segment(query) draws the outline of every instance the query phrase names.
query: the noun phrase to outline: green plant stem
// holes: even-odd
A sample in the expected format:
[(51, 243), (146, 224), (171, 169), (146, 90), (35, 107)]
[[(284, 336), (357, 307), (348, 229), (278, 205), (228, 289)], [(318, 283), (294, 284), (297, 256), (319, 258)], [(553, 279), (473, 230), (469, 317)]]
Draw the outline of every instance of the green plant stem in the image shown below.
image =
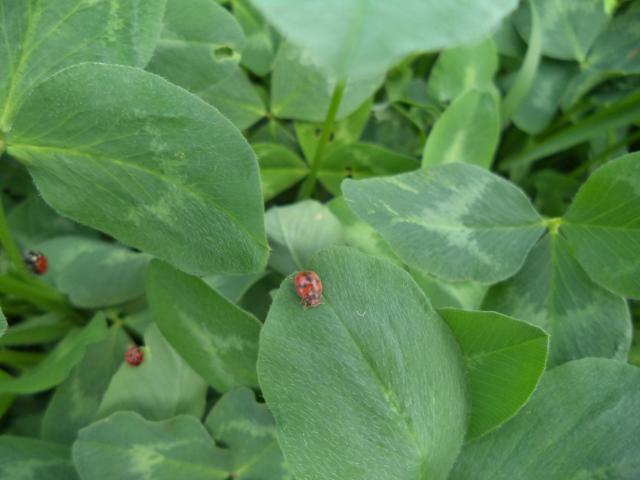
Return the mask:
[(314, 189), (317, 179), (318, 172), (320, 168), (321, 162), (331, 135), (336, 116), (343, 96), (346, 84), (344, 81), (339, 81), (334, 89), (327, 115), (325, 119), (324, 126), (313, 157), (311, 166), (311, 170), (301, 187), (298, 197), (300, 199), (309, 198)]
[(34, 305), (47, 311), (62, 313), (69, 315), (73, 322), (81, 322), (81, 317), (78, 313), (68, 302), (65, 297), (56, 290), (33, 276), (26, 267), (21, 252), (12, 237), (9, 229), (4, 207), (0, 195), (0, 244), (4, 249), (14, 268), (16, 276), (7, 275), (0, 277), (0, 292), (14, 295), (25, 300)]
[(46, 357), (46, 353), (40, 352), (19, 351), (7, 349), (0, 349), (0, 363), (7, 365), (22, 371), (41, 362)]
[(2, 300), (2, 310), (5, 315), (10, 316), (29, 316), (33, 315), (38, 314), (40, 310), (36, 307), (32, 305), (16, 299), (10, 299), (6, 298)]
[(584, 162), (577, 168), (571, 172), (571, 177), (575, 178), (579, 178), (584, 174), (603, 163), (605, 163), (610, 159), (610, 155), (620, 148), (628, 145), (640, 139), (640, 129), (632, 134), (624, 137), (622, 139), (610, 146), (601, 153)]
[(500, 166), (501, 170), (508, 170), (512, 172), (518, 169), (525, 169), (536, 161), (580, 144), (588, 140), (593, 136), (606, 131), (622, 127), (640, 119), (640, 92), (636, 92), (602, 110), (599, 110), (575, 124), (564, 128), (542, 139), (535, 140), (522, 151), (506, 159)]
[(551, 235), (557, 235), (559, 232), (560, 225), (562, 224), (562, 218), (560, 217), (552, 217), (554, 218), (549, 218), (544, 220), (543, 223), (545, 226), (549, 231)]
[(23, 257), (17, 245), (14, 241), (10, 233), (1, 196), (0, 194), (0, 243), (4, 249), (7, 255), (17, 272), (22, 276), (29, 276), (28, 271), (24, 263)]
[(79, 322), (81, 318), (78, 312), (68, 303), (63, 295), (52, 289), (44, 289), (39, 285), (35, 285), (26, 282), (19, 278), (15, 278), (8, 275), (0, 276), (0, 292), (18, 297), (38, 307), (47, 311), (61, 313), (69, 316), (72, 321)]

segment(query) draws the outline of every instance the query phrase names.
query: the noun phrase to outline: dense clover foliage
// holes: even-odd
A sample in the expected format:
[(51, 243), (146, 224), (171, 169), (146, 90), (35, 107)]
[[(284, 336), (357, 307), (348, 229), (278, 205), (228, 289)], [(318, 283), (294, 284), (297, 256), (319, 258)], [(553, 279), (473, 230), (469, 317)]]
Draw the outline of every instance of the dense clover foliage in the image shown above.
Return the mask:
[[(495, 480), (636, 479), (640, 477), (640, 185), (640, 92), (640, 0), (402, 0), (0, 0), (0, 480)], [(320, 302), (302, 304), (293, 283), (295, 272), (316, 271), (323, 287)]]

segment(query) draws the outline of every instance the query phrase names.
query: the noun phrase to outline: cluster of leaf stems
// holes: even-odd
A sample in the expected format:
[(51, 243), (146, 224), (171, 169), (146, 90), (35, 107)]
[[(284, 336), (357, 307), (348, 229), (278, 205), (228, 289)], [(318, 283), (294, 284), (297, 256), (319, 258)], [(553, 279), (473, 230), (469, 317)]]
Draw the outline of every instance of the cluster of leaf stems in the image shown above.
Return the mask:
[(0, 196), (0, 244), (6, 253), (12, 268), (10, 272), (0, 276), (0, 293), (17, 297), (30, 303), (46, 311), (63, 314), (74, 323), (84, 324), (86, 320), (81, 313), (73, 307), (61, 293), (32, 274), (25, 265), (22, 254), (10, 232), (3, 202)]

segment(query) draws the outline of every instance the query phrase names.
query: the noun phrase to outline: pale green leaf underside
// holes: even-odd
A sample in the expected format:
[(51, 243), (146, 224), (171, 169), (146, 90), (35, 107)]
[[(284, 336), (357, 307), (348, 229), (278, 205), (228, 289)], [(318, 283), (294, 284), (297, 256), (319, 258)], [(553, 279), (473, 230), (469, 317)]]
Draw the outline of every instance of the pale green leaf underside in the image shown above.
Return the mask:
[(549, 338), (544, 331), (530, 324), (497, 313), (448, 309), (439, 309), (438, 312), (451, 328), (462, 351), (467, 371), (471, 403), (471, 415), (467, 432), (467, 439), (474, 439), (496, 428), (514, 415), (526, 403), (536, 387), (545, 369)]
[(345, 177), (358, 179), (395, 174), (413, 170), (419, 165), (414, 158), (371, 143), (349, 143), (329, 148), (324, 157), (318, 172), (318, 178), (328, 191), (337, 196), (341, 195), (341, 183)]
[(251, 6), (249, 0), (234, 0), (233, 5), (233, 13), (235, 17), (241, 25), (246, 36), (246, 41), (242, 53), (241, 64), (254, 73), (259, 76), (265, 76), (271, 71), (272, 65), (280, 44), (278, 35), (273, 30), (267, 23), (264, 18), (255, 8)]
[(245, 129), (254, 124), (267, 113), (264, 103), (256, 88), (243, 70), (238, 67), (234, 72), (223, 80), (197, 93), (203, 99), (215, 107), (239, 129)]
[(88, 61), (110, 63), (142, 67), (147, 63), (156, 45), (162, 24), (165, 0), (129, 0), (125, 2), (118, 0), (3, 0), (0, 4), (0, 57), (3, 65), (0, 69), (0, 130), (10, 130), (10, 122), (26, 95), (35, 85), (54, 73), (68, 66)]
[(451, 475), (451, 480), (508, 480), (625, 479), (635, 479), (640, 468), (640, 457), (636, 454), (640, 448), (640, 416), (632, 414), (640, 409), (640, 369), (620, 362), (602, 359), (584, 359), (564, 364), (545, 373), (537, 390), (518, 415), (500, 428), (479, 440), (465, 446)]
[(424, 150), (422, 163), (423, 167), (446, 163), (459, 162), (477, 165), (488, 169), (493, 161), (493, 157), (499, 142), (500, 132), (500, 119), (498, 103), (495, 95), (487, 91), (469, 90), (458, 97), (437, 121), (433, 127), (427, 139)]
[(602, 285), (619, 294), (630, 297), (640, 299), (640, 213), (640, 153), (633, 153), (619, 158), (594, 172), (577, 194), (573, 203), (563, 218), (560, 230), (567, 238), (580, 262), (590, 277)]
[(245, 40), (241, 27), (231, 13), (223, 7), (209, 0), (170, 0), (167, 4), (162, 35), (157, 47), (147, 69), (190, 91), (217, 108), (239, 128), (245, 128), (255, 122), (265, 113), (263, 104), (239, 66), (240, 52)]
[(13, 393), (28, 394), (43, 391), (55, 386), (65, 380), (74, 366), (83, 358), (87, 346), (102, 340), (107, 336), (106, 322), (103, 315), (99, 313), (89, 324), (82, 328), (77, 328), (69, 332), (65, 338), (59, 342), (49, 355), (37, 366), (18, 377), (0, 381), (0, 393)]
[(309, 170), (308, 166), (293, 152), (284, 146), (274, 143), (253, 143), (252, 146), (258, 158), (262, 182), (264, 199), (267, 201), (288, 188), (292, 186), (303, 178), (308, 174)]
[(446, 308), (452, 308), (468, 310), (478, 310), (487, 291), (490, 286), (483, 284), (469, 281), (459, 282), (448, 282), (415, 269), (409, 268), (408, 270), (415, 281), (429, 299), (433, 307), (437, 309)]
[(152, 314), (155, 322), (166, 339), (196, 372), (217, 390), (223, 392), (239, 386), (256, 387), (257, 383), (255, 365), (257, 357), (260, 322), (250, 314), (236, 306), (200, 279), (186, 274), (162, 262), (155, 261), (150, 264), (147, 277), (147, 291)]
[(522, 130), (532, 135), (539, 133), (545, 129), (558, 109), (563, 94), (567, 88), (567, 84), (578, 71), (575, 64), (543, 58), (541, 60), (529, 91), (513, 116), (513, 122)]
[(237, 69), (240, 56), (238, 51), (244, 42), (244, 35), (240, 26), (231, 13), (221, 6), (209, 0), (168, 0), (163, 25), (163, 29), (160, 40), (147, 69), (164, 77), (173, 83), (195, 93), (203, 90), (231, 75)]
[(524, 193), (511, 183), (479, 167), (460, 163), (451, 163), (401, 175), (357, 181), (345, 180), (341, 186), (346, 199), (353, 211), (374, 228), (388, 241), (395, 252), (409, 265), (450, 281), (472, 280), (484, 283), (494, 283), (509, 277), (518, 271), (530, 249), (544, 230), (541, 218), (533, 208)]
[[(144, 277), (150, 257), (146, 255), (117, 246), (106, 245), (94, 251), (80, 256), (72, 263), (68, 267), (59, 278), (58, 285), (61, 292), (68, 293), (73, 304), (82, 308), (98, 308), (107, 306), (118, 305), (142, 296), (144, 292)], [(100, 275), (95, 274), (100, 271)]]
[(291, 0), (251, 0), (271, 23), (293, 42), (309, 52), (310, 56), (319, 64), (328, 67), (341, 78), (360, 78), (372, 74), (381, 74), (408, 54), (416, 52), (439, 50), (474, 41), (487, 35), (518, 5), (516, 0), (467, 0), (463, 2), (452, 3), (435, 0), (405, 0), (400, 8), (396, 3), (373, 0), (309, 0), (292, 4)]
[(148, 421), (133, 412), (119, 412), (82, 430), (72, 449), (74, 463), (82, 480), (139, 480), (143, 479), (164, 480), (173, 480), (181, 478), (192, 480), (226, 480), (229, 474), (226, 457), (215, 445), (213, 440), (199, 421), (194, 417), (185, 415), (161, 422)]
[(120, 245), (78, 236), (59, 236), (39, 244), (36, 248), (47, 256), (50, 267), (45, 278), (51, 279), (59, 291), (67, 295), (74, 305), (84, 308), (96, 308), (121, 304), (141, 296), (144, 292), (144, 276), (149, 260), (149, 256), (129, 249)]
[(491, 288), (483, 305), (484, 310), (495, 310), (525, 320), (542, 328), (550, 334), (549, 362), (551, 366), (582, 357), (609, 357), (624, 360), (630, 347), (631, 325), (628, 308), (625, 300), (594, 283), (585, 273), (572, 254), (566, 240), (560, 235), (547, 235), (534, 247), (521, 271), (512, 278)]
[(113, 376), (105, 392), (97, 412), (96, 418), (103, 418), (117, 411), (128, 410), (134, 411), (149, 420), (165, 420), (181, 414), (188, 414), (198, 418), (202, 416), (205, 407), (206, 385), (203, 379), (193, 371), (164, 338), (154, 323), (144, 332), (145, 345), (143, 349), (144, 358), (141, 365), (132, 367), (121, 358), (120, 366)]
[[(13, 208), (7, 214), (7, 222), (13, 238), (21, 249), (38, 248), (41, 243), (56, 237), (70, 235), (82, 235), (86, 238), (97, 238), (99, 234), (68, 219), (59, 215), (45, 203), (41, 196), (32, 190), (31, 178), (18, 164), (14, 163), (16, 169), (20, 169), (25, 178), (29, 181), (29, 196)], [(6, 180), (15, 186), (15, 180), (6, 175)]]
[(258, 367), (261, 388), (278, 426), (279, 443), (296, 478), (319, 480), (390, 478), (399, 479), (445, 479), (465, 435), (467, 405), (462, 357), (451, 333), (408, 274), (397, 266), (344, 247), (334, 247), (317, 254), (310, 266), (321, 278), (324, 288), (321, 306), (305, 309), (296, 295), (291, 277), (286, 279), (277, 294), (261, 334)]
[(511, 17), (505, 20), (494, 34), (492, 38), (494, 42), (498, 54), (513, 59), (522, 59), (525, 54), (526, 46), (520, 37), (513, 22), (513, 15)]
[(86, 426), (95, 420), (97, 411), (101, 400), (108, 387), (112, 376), (118, 368), (124, 361), (123, 355), (130, 343), (130, 339), (121, 327), (114, 326), (110, 329), (108, 337), (104, 340), (89, 346), (82, 361), (76, 365), (69, 376), (55, 391), (49, 402), (42, 421), (41, 432), (41, 437), (46, 440), (70, 445), (76, 438), (78, 430)]
[[(326, 117), (334, 90), (338, 81), (337, 77), (324, 71), (315, 65), (312, 58), (306, 53), (300, 51), (288, 42), (280, 47), (272, 75), (271, 92), (271, 111), (277, 118), (287, 118), (315, 122), (322, 122)], [(347, 81), (336, 117), (340, 120), (353, 112), (371, 97), (384, 81), (384, 75), (380, 73)]]
[(233, 303), (238, 303), (244, 295), (254, 284), (262, 279), (266, 274), (266, 272), (261, 272), (256, 274), (227, 276), (215, 275), (201, 278), (205, 283)]
[(430, 95), (444, 102), (453, 100), (468, 89), (474, 89), (485, 91), (493, 89), (493, 80), (498, 67), (498, 54), (494, 41), (490, 38), (477, 43), (446, 50), (439, 55), (428, 78), (427, 88)]
[(630, 4), (623, 14), (617, 15), (613, 18), (605, 29), (598, 37), (589, 52), (586, 61), (581, 65), (582, 71), (567, 88), (567, 92), (563, 100), (563, 107), (568, 108), (581, 98), (587, 91), (608, 78), (626, 75), (640, 74), (640, 55), (636, 52), (640, 41), (640, 30), (637, 25), (640, 20), (640, 4), (636, 2)]
[(78, 478), (70, 459), (69, 447), (32, 438), (26, 438), (7, 435), (2, 435), (0, 439), (0, 478), (14, 480), (74, 480)]
[(346, 245), (354, 247), (370, 255), (383, 258), (394, 263), (401, 265), (402, 263), (393, 252), (388, 244), (373, 228), (356, 216), (348, 206), (343, 196), (338, 196), (326, 204), (329, 209), (340, 222), (342, 226), (344, 243)]
[(308, 269), (312, 256), (321, 249), (343, 243), (342, 227), (339, 221), (327, 207), (314, 200), (306, 200), (294, 204), (281, 207), (273, 207), (266, 213), (265, 217), (268, 239), (272, 250), (268, 264), (275, 270), (285, 275), (296, 271)]
[[(531, 0), (534, 4), (539, 17), (542, 30), (542, 52), (545, 56), (562, 60), (574, 60), (583, 63), (591, 46), (602, 29), (607, 25), (609, 18), (602, 0), (585, 0), (575, 1), (553, 0)], [(514, 22), (523, 39), (529, 39), (531, 27), (531, 16), (529, 8), (525, 7), (518, 10), (518, 14), (514, 18)]]
[(239, 480), (265, 479), (272, 480), (294, 480), (287, 468), (276, 438), (275, 422), (267, 406), (256, 402), (254, 392), (244, 387), (227, 392), (213, 407), (205, 422), (205, 426), (216, 442), (224, 444), (228, 450), (230, 462), (230, 468), (233, 473), (233, 478)]
[(6, 139), (9, 152), (27, 164), (38, 188), (46, 201), (61, 213), (77, 221), (106, 232), (125, 243), (169, 261), (187, 271), (199, 274), (224, 273), (246, 273), (260, 269), (266, 261), (267, 251), (264, 230), (259, 174), (254, 154), (239, 132), (214, 109), (185, 91), (152, 74), (128, 67), (96, 64), (83, 64), (62, 71), (38, 86), (19, 111)]

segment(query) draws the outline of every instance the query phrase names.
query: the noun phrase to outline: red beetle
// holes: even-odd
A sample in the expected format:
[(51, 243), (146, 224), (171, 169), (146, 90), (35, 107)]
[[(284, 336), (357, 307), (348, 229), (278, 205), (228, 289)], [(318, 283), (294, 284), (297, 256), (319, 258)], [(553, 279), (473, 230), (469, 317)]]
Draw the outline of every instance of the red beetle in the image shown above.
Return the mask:
[(125, 360), (130, 366), (134, 367), (140, 365), (144, 359), (144, 355), (142, 349), (137, 346), (132, 346), (125, 352), (124, 356)]
[(301, 299), (301, 304), (306, 307), (314, 307), (321, 304), (321, 297), (323, 289), (322, 283), (318, 275), (312, 271), (303, 271), (298, 273), (297, 273), (294, 279), (294, 284), (296, 292)]
[(46, 256), (40, 252), (31, 250), (30, 250), (25, 253), (24, 258), (24, 263), (34, 274), (38, 275), (42, 275), (46, 273), (48, 268), (48, 262)]

